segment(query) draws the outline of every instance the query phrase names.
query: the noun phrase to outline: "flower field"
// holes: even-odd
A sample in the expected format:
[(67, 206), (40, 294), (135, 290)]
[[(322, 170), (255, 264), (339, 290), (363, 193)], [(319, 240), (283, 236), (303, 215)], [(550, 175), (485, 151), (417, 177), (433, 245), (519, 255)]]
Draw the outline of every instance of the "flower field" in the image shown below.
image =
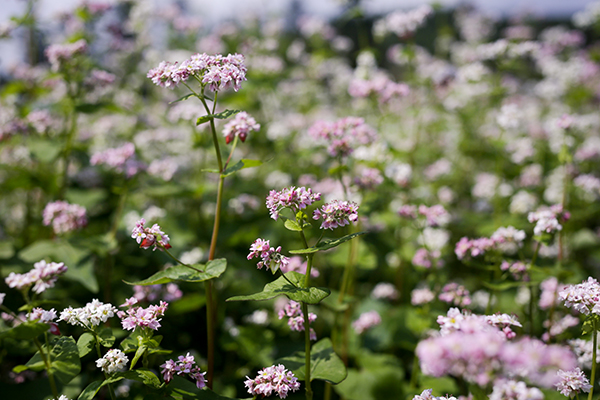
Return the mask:
[(184, 2), (154, 6), (142, 0), (84, 1), (48, 22), (37, 17), (39, 2), (29, 0), (25, 11), (0, 28), (0, 40), (22, 40), (28, 59), (0, 74), (0, 391), (5, 398), (72, 400), (111, 399), (187, 399), (210, 400), (276, 398), (331, 400), (533, 399), (600, 398), (597, 369), (600, 316), (600, 3), (593, 3), (561, 22), (528, 17), (495, 19), (467, 6), (453, 9), (426, 6), (379, 15), (366, 14), (358, 0), (339, 6), (339, 16), (330, 20), (291, 11), (288, 16), (248, 15), (236, 21), (214, 22), (189, 12)]

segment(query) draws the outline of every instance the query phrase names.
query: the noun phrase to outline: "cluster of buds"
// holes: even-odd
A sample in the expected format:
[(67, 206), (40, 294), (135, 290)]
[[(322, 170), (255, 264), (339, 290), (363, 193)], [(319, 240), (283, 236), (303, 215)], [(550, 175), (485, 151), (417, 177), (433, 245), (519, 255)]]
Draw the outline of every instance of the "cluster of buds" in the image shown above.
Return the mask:
[(287, 370), (282, 364), (276, 366), (272, 366), (259, 371), (257, 376), (254, 380), (246, 376), (245, 385), (251, 395), (256, 396), (260, 395), (263, 397), (269, 396), (274, 392), (282, 399), (287, 397), (289, 392), (298, 390), (300, 388), (300, 384), (292, 372)]
[(202, 373), (200, 369), (196, 364), (194, 356), (187, 352), (186, 356), (178, 356), (178, 362), (171, 359), (166, 361), (164, 364), (160, 365), (161, 369), (161, 373), (165, 382), (169, 383), (175, 375), (183, 376), (187, 375), (195, 381), (198, 389), (203, 389), (206, 385), (206, 381), (204, 376), (206, 372)]
[(252, 131), (258, 131), (260, 128), (260, 124), (257, 123), (255, 119), (246, 112), (239, 112), (232, 121), (228, 122), (224, 127), (223, 132), (227, 144), (231, 143), (236, 136), (244, 143), (248, 134)]
[(203, 87), (208, 87), (211, 91), (215, 92), (232, 87), (237, 92), (241, 87), (241, 83), (246, 80), (246, 75), (247, 69), (244, 63), (244, 57), (239, 54), (230, 54), (225, 57), (219, 54), (211, 56), (205, 53), (192, 55), (189, 59), (179, 63), (172, 64), (165, 61), (161, 62), (158, 67), (151, 69), (146, 76), (151, 79), (154, 84), (163, 87), (173, 89), (181, 83), (186, 81), (191, 77), (197, 78), (201, 83)]
[(83, 227), (87, 225), (86, 208), (76, 204), (70, 204), (65, 201), (56, 201), (47, 204), (43, 211), (43, 224), (47, 226), (51, 225), (55, 234), (61, 234), (73, 231)]
[(288, 257), (281, 255), (281, 245), (276, 248), (270, 247), (270, 241), (257, 238), (250, 248), (250, 252), (247, 257), (248, 261), (254, 258), (259, 258), (262, 260), (257, 265), (257, 269), (262, 269), (263, 266), (270, 268), (274, 275), (280, 268), (286, 269), (289, 264), (290, 260)]
[[(288, 324), (291, 330), (301, 332), (305, 330), (304, 321), (304, 316), (301, 309), (301, 304), (292, 300), (290, 300), (278, 313), (279, 320), (285, 318), (283, 317), (288, 317)], [(317, 338), (316, 333), (312, 327), (309, 331), (310, 340), (316, 340)], [(313, 313), (308, 313), (308, 318), (309, 324), (316, 320), (317, 316)]]
[(47, 263), (44, 259), (34, 264), (34, 268), (25, 274), (19, 274), (11, 272), (5, 281), (8, 286), (20, 290), (28, 290), (33, 284), (33, 290), (37, 295), (43, 292), (47, 289), (53, 287), (60, 274), (66, 272), (67, 268), (63, 263)]
[(135, 239), (140, 246), (140, 248), (147, 249), (153, 246), (153, 251), (158, 248), (162, 250), (171, 248), (172, 247), (169, 243), (170, 239), (168, 235), (163, 232), (158, 224), (155, 224), (150, 228), (145, 227), (146, 220), (142, 217), (133, 229), (131, 237)]

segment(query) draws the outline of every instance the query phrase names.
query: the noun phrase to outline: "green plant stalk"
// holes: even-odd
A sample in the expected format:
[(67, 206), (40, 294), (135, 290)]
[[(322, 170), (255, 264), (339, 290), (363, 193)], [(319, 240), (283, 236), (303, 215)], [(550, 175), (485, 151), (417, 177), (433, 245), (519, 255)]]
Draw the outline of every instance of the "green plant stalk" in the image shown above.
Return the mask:
[[(535, 298), (534, 293), (534, 288), (535, 287), (531, 286), (529, 287), (530, 291), (529, 312), (529, 314), (530, 334), (533, 335), (534, 325), (534, 314), (533, 316)], [(541, 247), (541, 242), (538, 242), (535, 249), (530, 265), (530, 268), (534, 266)]]
[[(216, 319), (216, 302), (214, 301), (213, 286), (212, 279), (205, 282), (206, 301), (207, 301), (206, 307), (207, 311), (206, 317), (207, 321), (207, 385), (211, 390), (213, 386), (214, 362), (214, 348), (215, 344), (214, 335), (214, 326)], [(217, 192), (217, 196), (215, 208), (215, 215), (208, 260), (210, 261), (214, 259), (216, 251), (216, 247), (220, 223), (222, 197), (224, 182), (224, 177), (222, 173), (224, 169), (214, 122), (214, 118), (210, 118), (210, 123), (211, 131), (219, 168), (220, 175)], [(199, 98), (208, 114), (215, 114), (218, 93), (215, 91), (212, 113), (204, 97), (203, 91), (202, 94), (196, 96)]]
[[(308, 307), (306, 303), (302, 302), (302, 309), (304, 316), (305, 338), (305, 386), (306, 400), (312, 400), (313, 396), (311, 385), (311, 353), (310, 332), (308, 311)], [(307, 276), (309, 276), (309, 269), (307, 265)]]
[(198, 272), (203, 272), (203, 271), (194, 267), (184, 263), (171, 254), (166, 248), (162, 247), (161, 248), (162, 250), (174, 260), (181, 265), (185, 266)]
[[(92, 331), (93, 334), (95, 338), (95, 345), (98, 357), (98, 358), (102, 358), (102, 355), (100, 347), (99, 338), (95, 331)], [(108, 387), (109, 393), (112, 400), (116, 400), (114, 392), (111, 384), (109, 382)], [(109, 378), (107, 373), (103, 372), (106, 381)]]
[(128, 192), (128, 188), (129, 184), (125, 183), (121, 194), (119, 198), (119, 202), (113, 218), (112, 226), (109, 232), (109, 239), (115, 239), (118, 228), (119, 223), (121, 219), (121, 216), (124, 210), (125, 205)]
[(49, 353), (46, 355), (38, 339), (34, 337), (34, 342), (37, 348), (44, 363), (45, 369), (46, 369), (51, 390), (55, 399), (58, 399), (59, 396), (53, 374), (50, 370), (51, 368), (50, 354)]
[(597, 364), (596, 360), (597, 354), (597, 342), (598, 324), (596, 319), (594, 319), (593, 324), (593, 329), (592, 333), (593, 337), (593, 347), (592, 364), (591, 377), (590, 381), (592, 386), (588, 396), (588, 400), (592, 400), (593, 394), (593, 390), (595, 386), (595, 380)]

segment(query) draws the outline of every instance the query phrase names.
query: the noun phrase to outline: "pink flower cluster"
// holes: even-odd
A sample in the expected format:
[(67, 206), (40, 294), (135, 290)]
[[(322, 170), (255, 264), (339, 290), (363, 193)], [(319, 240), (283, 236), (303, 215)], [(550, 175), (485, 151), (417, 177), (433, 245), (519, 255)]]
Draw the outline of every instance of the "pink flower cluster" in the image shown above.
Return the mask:
[(589, 276), (588, 279), (577, 285), (570, 285), (561, 290), (558, 294), (560, 300), (563, 301), (565, 306), (573, 309), (585, 315), (593, 314), (600, 315), (600, 285), (597, 280)]
[(277, 220), (281, 211), (286, 208), (290, 208), (294, 214), (321, 199), (321, 193), (313, 193), (312, 189), (303, 187), (296, 188), (292, 186), (279, 191), (271, 190), (266, 199), (266, 205), (270, 212), (270, 216), (275, 220)]
[(364, 168), (360, 170), (359, 175), (354, 178), (354, 184), (361, 189), (366, 190), (371, 190), (383, 183), (384, 179), (381, 173), (378, 169), (374, 168)]
[(529, 382), (544, 387), (550, 387), (556, 384), (558, 380), (557, 372), (561, 369), (568, 370), (577, 367), (577, 360), (569, 348), (557, 345), (548, 345), (536, 339), (526, 338), (516, 341), (508, 341), (494, 329), (471, 332), (457, 331), (442, 336), (430, 338), (420, 342), (417, 347), (416, 353), (419, 358), (422, 371), (426, 374), (438, 377), (445, 375), (452, 375), (480, 385), (485, 386), (496, 379), (504, 377), (522, 377), (527, 378)]
[(523, 280), (527, 281), (529, 280), (527, 272), (529, 269), (529, 264), (525, 264), (524, 262), (518, 261), (514, 262), (510, 262), (503, 260), (499, 268), (503, 271), (509, 271), (512, 275), (515, 280)]
[(531, 224), (535, 222), (534, 233), (536, 236), (540, 236), (544, 233), (553, 234), (562, 230), (561, 222), (565, 222), (570, 218), (570, 214), (568, 211), (564, 211), (561, 203), (548, 208), (543, 208), (528, 214), (528, 220)]
[(363, 98), (373, 95), (377, 97), (378, 101), (382, 103), (387, 103), (394, 97), (406, 97), (410, 92), (410, 88), (407, 84), (392, 82), (386, 75), (382, 74), (376, 76), (369, 80), (363, 79), (354, 79), (349, 83), (348, 92), (352, 97)]
[(44, 259), (34, 264), (34, 268), (24, 274), (18, 274), (12, 271), (5, 279), (5, 283), (11, 288), (15, 288), (19, 290), (28, 290), (33, 284), (33, 291), (38, 294), (42, 293), (47, 289), (53, 287), (58, 278), (59, 275), (67, 271), (67, 267), (62, 263), (47, 263)]
[(443, 287), (441, 292), (438, 297), (440, 301), (462, 307), (470, 305), (471, 303), (470, 293), (464, 286), (454, 282), (452, 282), (447, 284)]
[(567, 285), (559, 283), (556, 277), (550, 277), (540, 283), (540, 291), (541, 289), (539, 304), (540, 309), (546, 310), (554, 306), (559, 304), (562, 300), (559, 298), (558, 293), (563, 290), (567, 287)]
[(45, 54), (51, 65), (52, 71), (57, 72), (63, 67), (65, 62), (67, 62), (77, 54), (83, 54), (87, 49), (87, 43), (83, 38), (75, 42), (61, 45), (57, 44), (51, 45), (45, 49)]
[[(440, 333), (442, 336), (459, 331), (461, 332), (472, 333), (484, 331), (494, 332), (507, 339), (513, 339), (516, 335), (509, 326), (522, 326), (515, 317), (507, 314), (481, 315), (472, 314), (464, 311), (462, 312), (457, 308), (450, 308), (446, 316), (441, 315), (437, 317), (437, 322), (440, 326)], [(490, 328), (494, 327), (498, 329)]]
[(273, 393), (276, 393), (280, 399), (286, 398), (290, 391), (294, 392), (300, 388), (300, 384), (292, 372), (287, 370), (284, 365), (278, 364), (280, 365), (268, 367), (259, 371), (257, 376), (254, 380), (246, 376), (247, 380), (244, 383), (250, 394), (254, 396), (260, 395), (263, 397), (269, 396)]
[(402, 217), (412, 219), (416, 219), (419, 215), (425, 217), (426, 226), (434, 227), (445, 226), (450, 222), (451, 216), (445, 209), (443, 206), (438, 204), (430, 207), (423, 205), (416, 206), (414, 205), (402, 205), (398, 211), (398, 214)]
[(205, 53), (197, 53), (181, 63), (173, 63), (163, 61), (157, 67), (152, 69), (148, 72), (147, 77), (151, 79), (153, 83), (159, 86), (172, 89), (179, 85), (179, 83), (187, 81), (192, 76), (200, 80), (203, 87), (208, 87), (211, 91), (215, 92), (232, 87), (237, 92), (241, 87), (241, 83), (246, 80), (246, 75), (247, 69), (244, 63), (244, 57), (240, 54), (230, 54), (225, 57), (219, 54), (210, 56)]
[(250, 246), (250, 252), (247, 257), (248, 261), (254, 258), (259, 258), (262, 260), (257, 265), (257, 269), (262, 269), (263, 266), (270, 268), (274, 275), (279, 268), (286, 269), (290, 261), (289, 258), (281, 254), (281, 245), (276, 248), (270, 247), (270, 241), (259, 238)]
[(319, 229), (333, 229), (347, 225), (351, 222), (356, 222), (358, 219), (358, 210), (359, 206), (355, 202), (347, 201), (333, 200), (332, 202), (324, 204), (320, 209), (316, 209), (313, 214), (313, 219), (317, 220), (321, 219), (323, 220)]
[(333, 157), (345, 157), (349, 155), (353, 152), (355, 147), (362, 145), (367, 145), (374, 142), (376, 138), (376, 134), (374, 130), (366, 124), (363, 118), (355, 117), (345, 117), (334, 122), (318, 121), (311, 126), (308, 131), (309, 135), (316, 140), (323, 140), (327, 143), (328, 149), (328, 153)]
[(61, 234), (73, 231), (83, 227), (87, 225), (86, 208), (76, 204), (70, 204), (65, 201), (56, 201), (47, 204), (43, 211), (43, 224), (46, 226), (52, 225), (54, 233)]
[(569, 371), (558, 370), (557, 375), (559, 376), (560, 380), (555, 386), (560, 393), (566, 396), (573, 397), (581, 392), (589, 392), (592, 386), (582, 370), (578, 367), (574, 369)]
[(103, 151), (98, 152), (92, 155), (90, 162), (91, 165), (105, 165), (116, 170), (116, 171), (125, 173), (127, 177), (135, 176), (143, 167), (141, 163), (135, 159), (135, 145), (132, 143), (127, 143), (122, 146), (117, 148), (109, 148)]
[(377, 311), (373, 310), (366, 312), (362, 313), (357, 320), (353, 321), (352, 326), (354, 330), (357, 334), (361, 334), (367, 330), (375, 326), (379, 325), (382, 321), (381, 317)]
[(412, 259), (411, 263), (415, 266), (430, 269), (433, 263), (436, 268), (440, 268), (444, 265), (443, 261), (439, 259), (441, 256), (441, 252), (438, 250), (429, 251), (425, 248), (419, 248), (415, 253)]
[[(159, 305), (151, 305), (145, 309), (141, 307), (131, 307), (126, 310), (128, 311), (118, 311), (117, 315), (121, 320), (123, 329), (134, 331), (137, 327), (144, 328), (149, 328), (156, 331), (161, 326), (160, 322), (169, 304), (161, 300)], [(127, 302), (123, 305), (130, 305), (131, 303)]]
[(132, 231), (131, 237), (135, 239), (138, 244), (140, 244), (140, 248), (147, 249), (153, 246), (153, 251), (158, 248), (162, 250), (171, 248), (172, 247), (169, 243), (170, 237), (163, 232), (158, 224), (155, 224), (150, 228), (145, 227), (146, 220), (142, 217), (136, 224)]
[(455, 253), (459, 260), (471, 257), (477, 257), (483, 255), (489, 251), (496, 250), (508, 253), (514, 253), (517, 249), (521, 247), (525, 238), (525, 232), (510, 226), (508, 227), (502, 227), (496, 230), (490, 238), (483, 237), (476, 239), (471, 239), (464, 237), (460, 239), (455, 248)]
[[(288, 324), (291, 330), (301, 332), (305, 330), (304, 321), (304, 316), (301, 309), (301, 304), (292, 300), (290, 300), (278, 313), (279, 320), (287, 316), (288, 318)], [(316, 332), (311, 327), (309, 331), (310, 340), (317, 340)], [(308, 313), (308, 318), (309, 324), (316, 320), (317, 316), (313, 313)]]
[(195, 381), (197, 388), (201, 389), (206, 386), (206, 381), (204, 376), (206, 372), (202, 373), (199, 367), (194, 364), (196, 364), (194, 356), (187, 352), (186, 356), (178, 356), (178, 361), (168, 360), (160, 366), (164, 381), (168, 384), (175, 375), (184, 376), (182, 375), (187, 375)]
[(542, 391), (537, 388), (531, 388), (526, 386), (525, 382), (505, 379), (500, 379), (494, 382), (493, 390), (489, 397), (489, 400), (543, 400), (544, 398)]
[(224, 127), (223, 132), (224, 137), (225, 135), (226, 144), (229, 144), (237, 135), (241, 141), (245, 142), (248, 134), (252, 131), (258, 131), (260, 128), (260, 124), (257, 123), (255, 119), (246, 112), (242, 111), (236, 115), (234, 119), (227, 123)]
[(432, 395), (432, 389), (428, 389), (423, 391), (420, 395), (415, 395), (412, 400), (456, 400), (456, 397), (450, 396), (449, 395), (445, 396), (436, 397)]

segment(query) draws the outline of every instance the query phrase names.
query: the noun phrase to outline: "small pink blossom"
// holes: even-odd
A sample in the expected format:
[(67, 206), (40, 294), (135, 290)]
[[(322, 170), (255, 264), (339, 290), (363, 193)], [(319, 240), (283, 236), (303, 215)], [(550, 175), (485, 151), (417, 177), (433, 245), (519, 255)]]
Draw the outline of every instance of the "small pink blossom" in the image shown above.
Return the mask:
[(358, 219), (358, 209), (359, 207), (356, 203), (348, 201), (333, 200), (333, 201), (324, 205), (319, 209), (316, 209), (313, 213), (313, 219), (317, 220), (321, 219), (323, 220), (320, 227), (322, 229), (333, 229), (347, 225), (351, 222), (356, 222)]

